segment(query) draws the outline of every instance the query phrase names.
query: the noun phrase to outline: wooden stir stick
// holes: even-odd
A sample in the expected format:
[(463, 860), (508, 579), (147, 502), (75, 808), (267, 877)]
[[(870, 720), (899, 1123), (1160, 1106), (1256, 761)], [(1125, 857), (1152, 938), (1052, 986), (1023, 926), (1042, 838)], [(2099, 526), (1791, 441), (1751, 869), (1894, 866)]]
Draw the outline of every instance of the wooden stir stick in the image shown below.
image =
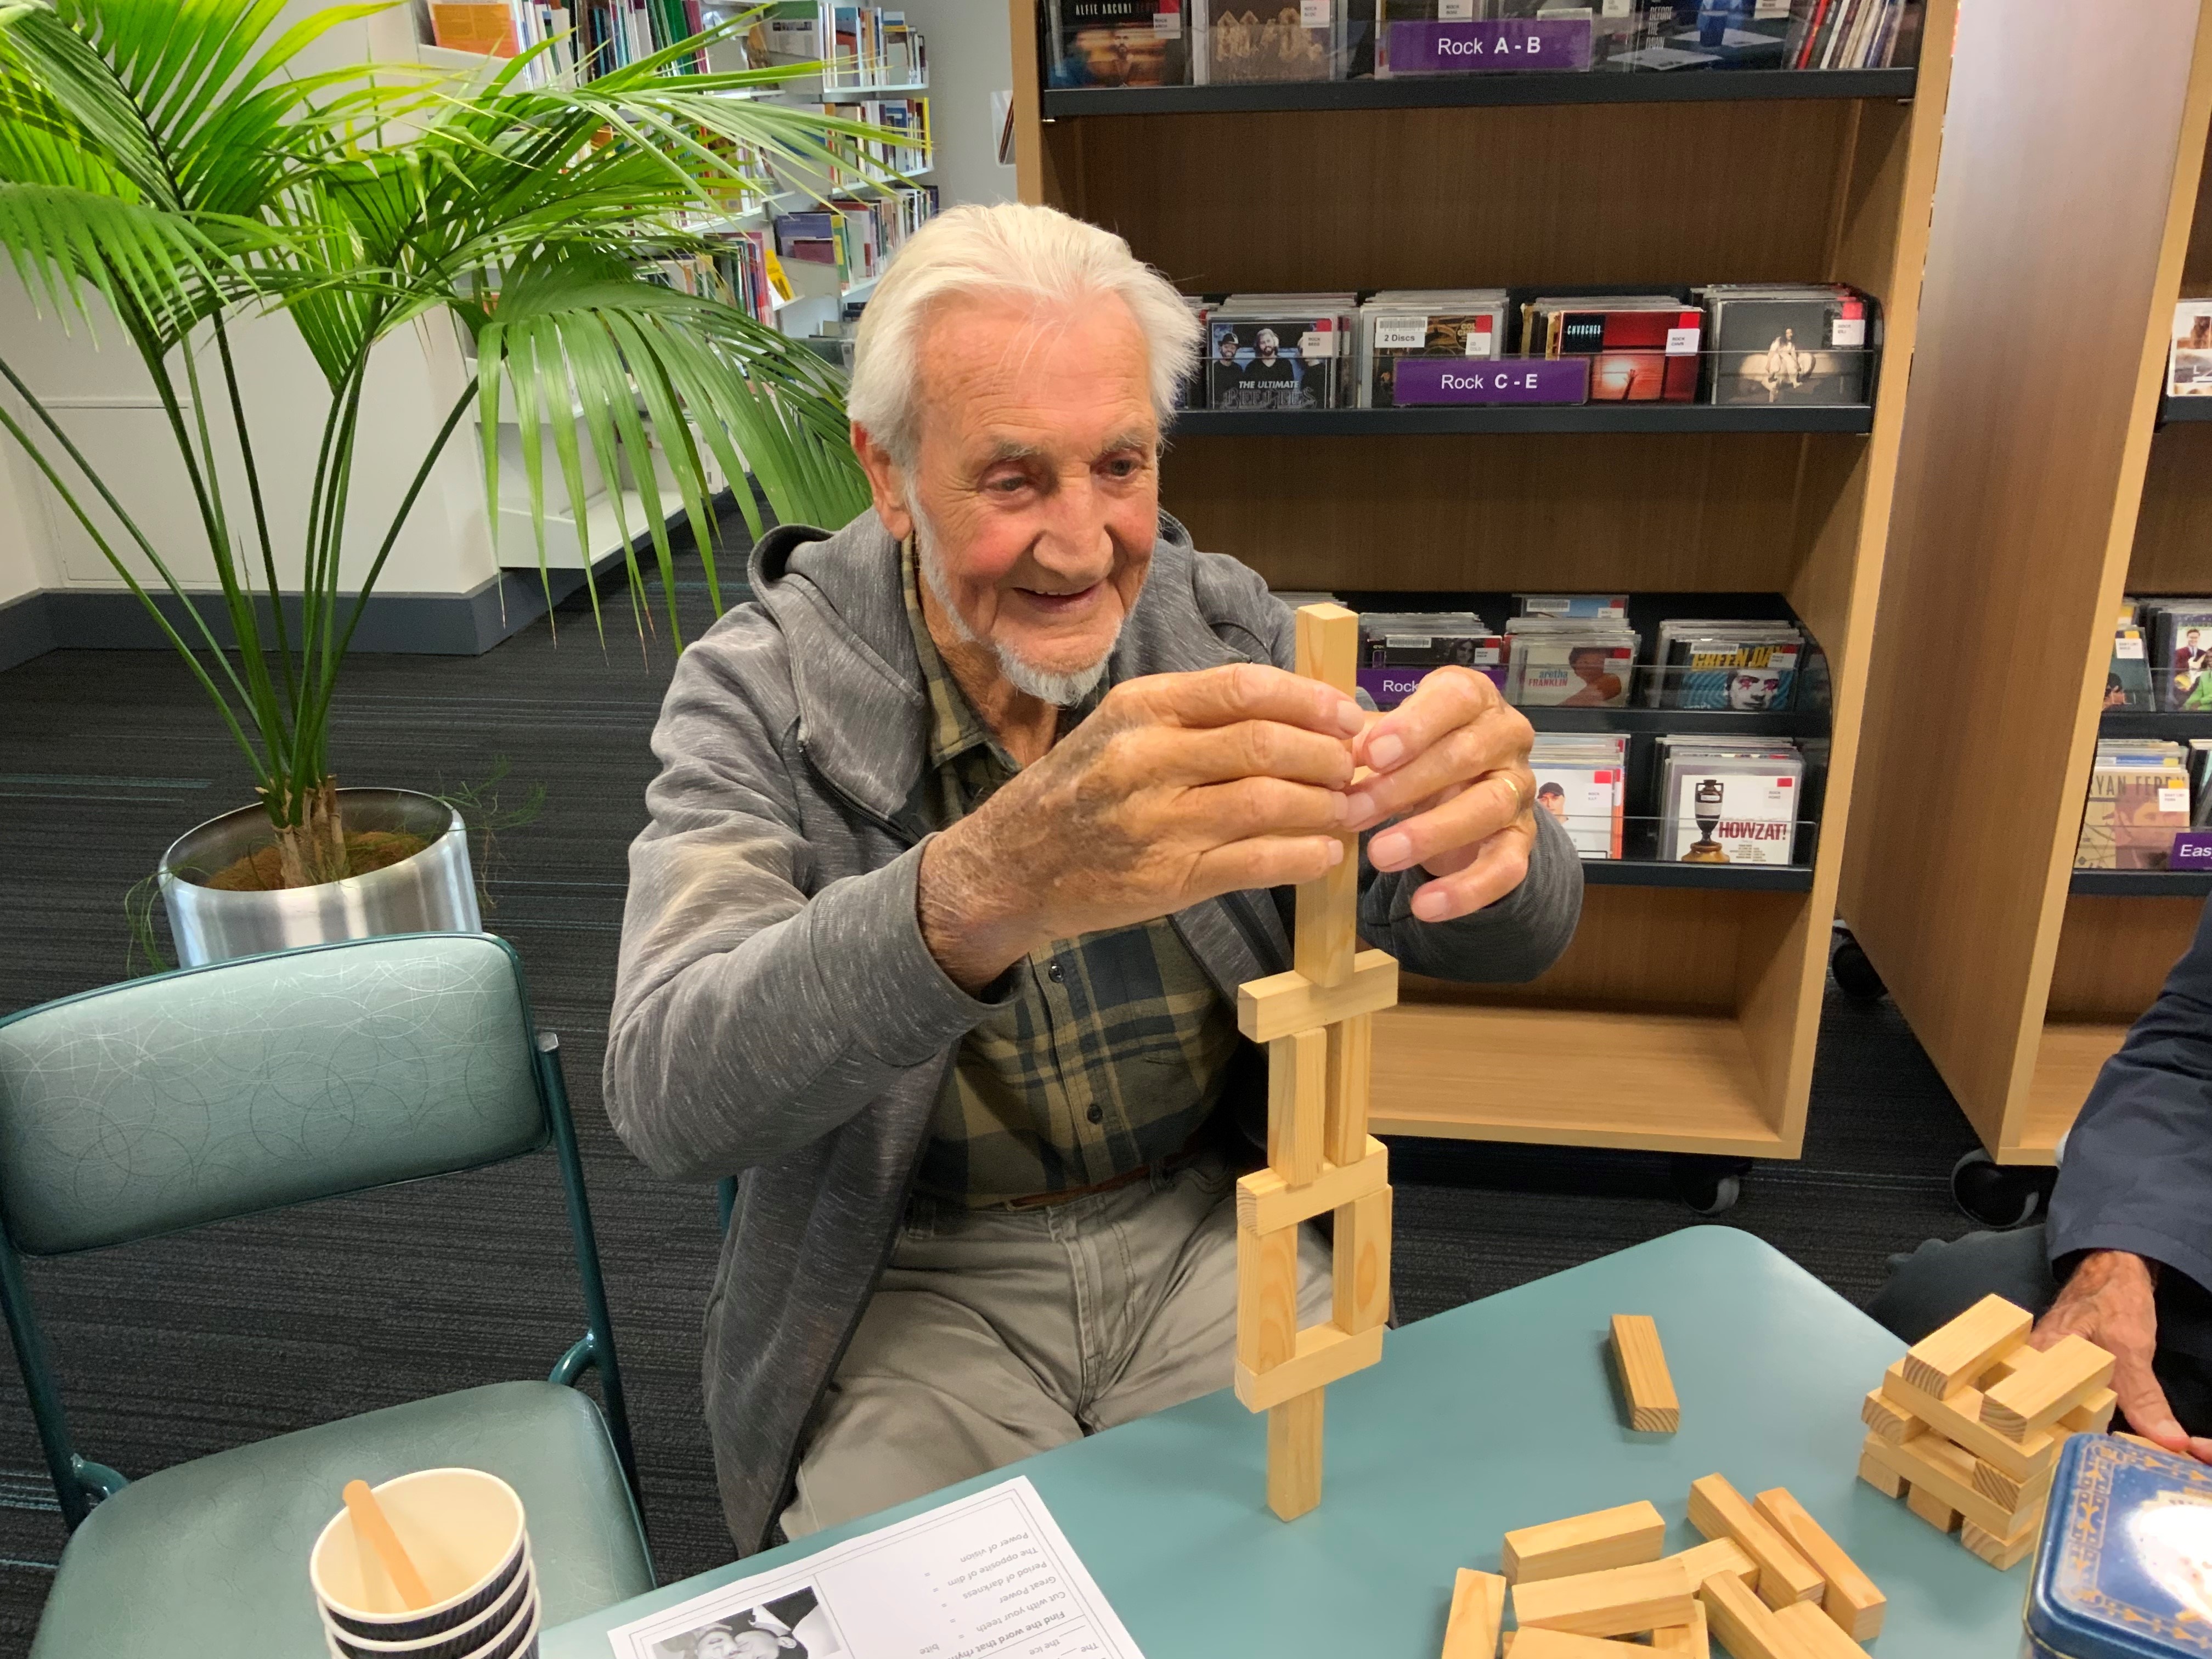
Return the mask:
[(428, 1606), (434, 1599), (366, 1481), (356, 1479), (345, 1485), (342, 1496), (354, 1522), (356, 1534), (371, 1544), (408, 1611)]

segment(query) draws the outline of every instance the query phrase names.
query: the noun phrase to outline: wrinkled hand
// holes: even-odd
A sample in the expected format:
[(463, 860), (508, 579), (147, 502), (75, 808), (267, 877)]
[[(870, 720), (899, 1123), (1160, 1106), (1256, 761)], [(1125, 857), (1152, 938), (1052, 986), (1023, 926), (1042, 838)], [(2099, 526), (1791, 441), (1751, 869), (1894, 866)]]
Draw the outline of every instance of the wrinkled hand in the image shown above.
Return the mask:
[(1267, 665), (1241, 664), (1198, 672), (1146, 677), (1115, 686), (1081, 725), (968, 816), (927, 843), (919, 873), (919, 912), (924, 941), (953, 981), (973, 992), (988, 984), (1013, 962), (1050, 941), (1148, 921), (1225, 892), (1314, 880), (1341, 860), (1349, 819), (1345, 793), (1354, 770), (1346, 741), (1365, 720), (1353, 701), (1322, 684)]
[(2212, 1439), (2190, 1437), (2176, 1419), (2151, 1365), (2157, 1340), (2154, 1271), (2143, 1257), (2120, 1251), (2094, 1251), (2085, 1255), (2053, 1304), (2037, 1324), (2028, 1340), (2033, 1347), (2046, 1350), (2067, 1334), (2077, 1334), (2116, 1356), (2112, 1388), (2133, 1431), (2168, 1449), (2212, 1463)]
[(1352, 791), (1351, 828), (1362, 830), (1395, 817), (1401, 820), (1370, 838), (1366, 854), (1376, 871), (1393, 872), (1419, 865), (1434, 878), (1414, 890), (1411, 908), (1418, 919), (1435, 923), (1464, 915), (1504, 897), (1523, 880), (1535, 838), (1534, 781), (1527, 763), (1534, 734), (1527, 718), (1505, 703), (1490, 678), (1468, 667), (1449, 666), (1431, 672), (1399, 707), (1371, 722), (1353, 744), (1354, 758), (1373, 769)]

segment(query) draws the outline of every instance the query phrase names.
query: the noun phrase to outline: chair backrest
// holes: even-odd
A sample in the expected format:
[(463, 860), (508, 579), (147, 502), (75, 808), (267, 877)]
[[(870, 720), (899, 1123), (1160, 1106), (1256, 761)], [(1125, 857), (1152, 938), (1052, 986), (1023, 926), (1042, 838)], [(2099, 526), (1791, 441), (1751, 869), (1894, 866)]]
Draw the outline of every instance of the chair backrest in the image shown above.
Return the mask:
[(47, 1255), (110, 1245), (301, 1201), (493, 1163), (544, 1146), (550, 1129), (520, 962), (506, 942), (482, 934), (438, 933), (372, 939), (230, 961), (137, 980), (39, 1006), (0, 1021), (0, 1217), (17, 1249)]

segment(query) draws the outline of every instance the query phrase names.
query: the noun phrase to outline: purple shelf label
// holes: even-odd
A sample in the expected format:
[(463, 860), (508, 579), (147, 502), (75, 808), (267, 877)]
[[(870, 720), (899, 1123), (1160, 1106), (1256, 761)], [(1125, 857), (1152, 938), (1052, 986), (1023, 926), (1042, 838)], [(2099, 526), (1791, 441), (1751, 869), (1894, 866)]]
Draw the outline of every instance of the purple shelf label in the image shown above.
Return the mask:
[[(1356, 684), (1373, 699), (1378, 709), (1387, 710), (1394, 708), (1408, 697), (1427, 675), (1437, 671), (1431, 668), (1362, 666), (1356, 669)], [(1475, 671), (1491, 678), (1502, 690), (1506, 670), (1502, 665), (1478, 666)]]
[(2177, 832), (2172, 838), (2168, 868), (2177, 870), (2212, 870), (2212, 830), (2195, 830)]
[(1588, 70), (1592, 62), (1593, 21), (1587, 18), (1480, 21), (1398, 21), (1389, 24), (1388, 59), (1392, 75), (1490, 72), (1502, 70)]
[(1590, 362), (1588, 358), (1483, 360), (1480, 358), (1401, 357), (1395, 366), (1395, 402), (1400, 405), (1470, 404), (1534, 403), (1580, 404), (1588, 401)]

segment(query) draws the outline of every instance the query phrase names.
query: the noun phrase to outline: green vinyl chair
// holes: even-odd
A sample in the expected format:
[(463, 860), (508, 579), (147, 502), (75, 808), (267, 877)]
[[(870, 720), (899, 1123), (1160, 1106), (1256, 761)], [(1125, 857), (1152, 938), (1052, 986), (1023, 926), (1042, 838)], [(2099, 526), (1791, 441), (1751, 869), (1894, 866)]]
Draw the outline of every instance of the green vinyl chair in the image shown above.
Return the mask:
[[(327, 1651), (307, 1577), (308, 1551), (353, 1477), (374, 1484), (413, 1469), (459, 1465), (497, 1473), (522, 1497), (547, 1628), (651, 1589), (655, 1582), (636, 1499), (634, 1457), (585, 1188), (555, 1036), (536, 1030), (518, 957), (505, 942), (481, 933), (383, 937), (249, 957), (146, 978), (50, 1003), (0, 1020), (0, 1299), (70, 1536), (43, 1613), (33, 1659), (157, 1655), (162, 1659), (298, 1659)], [(586, 1329), (544, 1381), (515, 1380), (402, 1404), (232, 1449), (130, 1480), (83, 1455), (70, 1437), (22, 1260), (88, 1250), (326, 1197), (480, 1167), (543, 1148), (550, 1140), (558, 1159), (585, 1305)], [(606, 1412), (572, 1385), (596, 1370)]]

